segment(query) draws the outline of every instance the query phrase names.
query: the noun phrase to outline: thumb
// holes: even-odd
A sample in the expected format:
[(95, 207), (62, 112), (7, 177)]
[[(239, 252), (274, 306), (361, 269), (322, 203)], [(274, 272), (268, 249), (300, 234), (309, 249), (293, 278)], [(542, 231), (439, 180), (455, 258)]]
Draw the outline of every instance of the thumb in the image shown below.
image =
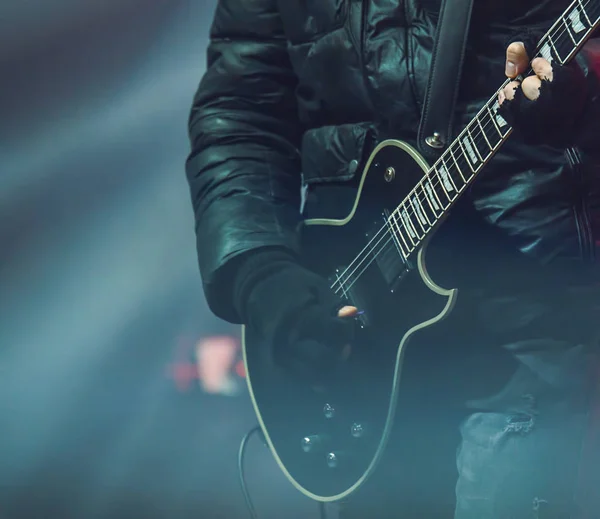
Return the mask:
[(505, 73), (507, 77), (513, 79), (520, 74), (524, 73), (527, 69), (530, 61), (523, 42), (513, 42), (507, 47)]
[(338, 317), (352, 317), (357, 315), (358, 314), (358, 310), (356, 307), (352, 306), (343, 306), (338, 312)]

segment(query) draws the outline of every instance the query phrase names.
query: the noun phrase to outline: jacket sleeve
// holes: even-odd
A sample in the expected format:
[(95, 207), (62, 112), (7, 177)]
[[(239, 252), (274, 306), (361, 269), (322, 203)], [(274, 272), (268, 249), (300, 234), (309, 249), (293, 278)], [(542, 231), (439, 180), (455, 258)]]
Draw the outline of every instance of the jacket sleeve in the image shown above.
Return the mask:
[(232, 288), (236, 259), (248, 252), (263, 247), (277, 247), (297, 251), (300, 216), (301, 167), (298, 149), (301, 133), (295, 98), (296, 79), (288, 59), (287, 46), (275, 0), (219, 0), (211, 30), (207, 69), (195, 96), (189, 120), (191, 152), (185, 165), (195, 214), (198, 258), (204, 289), (210, 309), (220, 317), (232, 322), (240, 322), (232, 301)]

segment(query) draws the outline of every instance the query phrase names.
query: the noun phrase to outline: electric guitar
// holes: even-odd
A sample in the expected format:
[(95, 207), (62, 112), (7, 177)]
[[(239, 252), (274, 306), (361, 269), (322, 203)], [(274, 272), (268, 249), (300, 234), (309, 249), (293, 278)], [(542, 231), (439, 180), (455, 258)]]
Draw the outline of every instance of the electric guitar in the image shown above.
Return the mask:
[[(317, 501), (330, 502), (344, 499), (360, 487), (373, 472), (384, 451), (393, 424), (405, 348), (414, 334), (441, 321), (450, 313), (457, 297), (457, 290), (442, 289), (428, 276), (425, 259), (426, 244), (453, 205), (511, 134), (512, 128), (498, 113), (497, 91), (432, 166), (410, 145), (398, 140), (384, 140), (374, 149), (363, 170), (353, 207), (345, 219), (307, 219), (304, 230), (306, 263), (330, 280), (333, 292), (360, 304), (359, 328), (348, 368), (333, 373), (327, 391), (308, 388), (292, 380), (273, 364), (270, 345), (243, 328), (243, 353), (250, 395), (261, 428), (269, 448), (283, 473), (300, 492)], [(563, 64), (571, 60), (600, 23), (600, 0), (575, 0), (539, 42), (535, 55)], [(376, 347), (378, 355), (368, 355)]]

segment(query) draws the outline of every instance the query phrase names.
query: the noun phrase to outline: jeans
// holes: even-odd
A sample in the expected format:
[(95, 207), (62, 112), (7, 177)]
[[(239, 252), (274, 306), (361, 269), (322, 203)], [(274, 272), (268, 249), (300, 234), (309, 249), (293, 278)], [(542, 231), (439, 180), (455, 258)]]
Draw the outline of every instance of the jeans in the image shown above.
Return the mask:
[(600, 492), (600, 423), (592, 412), (600, 406), (596, 393), (600, 385), (597, 307), (579, 293), (555, 297), (526, 297), (472, 298), (456, 310), (449, 324), (430, 330), (412, 343), (406, 360), (395, 432), (381, 464), (375, 475), (340, 507), (340, 519), (588, 519), (600, 517), (600, 500), (595, 498)]

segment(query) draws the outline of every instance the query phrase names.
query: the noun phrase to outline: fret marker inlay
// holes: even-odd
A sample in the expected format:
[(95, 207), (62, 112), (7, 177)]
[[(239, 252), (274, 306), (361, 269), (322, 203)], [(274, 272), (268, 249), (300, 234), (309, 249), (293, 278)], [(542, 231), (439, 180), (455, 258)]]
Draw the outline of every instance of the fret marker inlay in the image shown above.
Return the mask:
[(470, 139), (468, 136), (465, 136), (462, 142), (467, 152), (468, 156), (471, 161), (472, 164), (475, 165), (478, 163), (478, 159), (477, 154), (476, 154)]
[(435, 210), (439, 210), (440, 208), (439, 204), (438, 204), (432, 188), (430, 182), (425, 183), (425, 190), (428, 198), (431, 204)]
[(577, 33), (581, 32), (586, 30), (586, 26), (582, 23), (581, 19), (581, 15), (578, 9), (576, 8), (570, 13), (569, 17), (570, 21), (571, 21), (573, 30)]
[(496, 121), (501, 128), (508, 125), (508, 123), (498, 112), (499, 107), (499, 103), (496, 101), (493, 107), (493, 111)]
[(404, 226), (404, 227), (408, 232), (411, 239), (417, 238), (416, 234), (410, 221), (409, 215), (408, 214), (406, 210), (403, 210), (401, 214), (402, 214), (402, 219)]
[(449, 177), (449, 173), (445, 166), (441, 164), (440, 169), (440, 175), (442, 179), (443, 184), (446, 190), (449, 192), (455, 191), (455, 189)]
[(423, 212), (423, 209), (420, 201), (415, 197), (412, 198), (412, 203), (415, 209), (415, 213), (416, 213), (420, 221), (423, 225), (428, 225), (429, 223), (426, 218)]

